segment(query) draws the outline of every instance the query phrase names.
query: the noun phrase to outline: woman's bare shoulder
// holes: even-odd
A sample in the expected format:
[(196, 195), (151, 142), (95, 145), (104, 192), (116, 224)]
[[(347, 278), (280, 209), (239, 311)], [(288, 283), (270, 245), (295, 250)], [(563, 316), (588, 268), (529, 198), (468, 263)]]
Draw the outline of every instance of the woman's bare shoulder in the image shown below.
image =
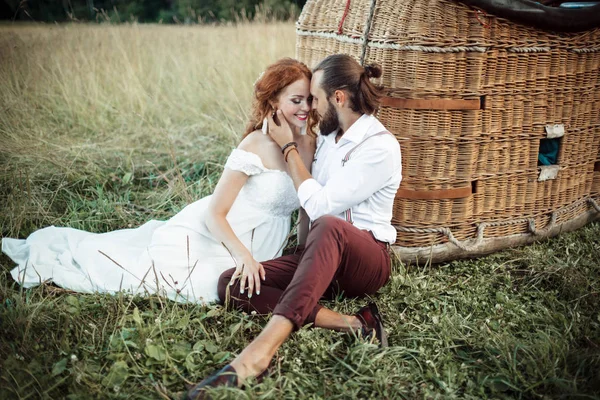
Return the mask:
[(239, 144), (238, 147), (240, 149), (252, 152), (260, 151), (265, 145), (268, 145), (271, 140), (268, 136), (263, 134), (261, 130), (257, 130), (252, 132), (245, 137), (243, 139)]
[(270, 164), (273, 157), (279, 155), (279, 148), (269, 136), (264, 134), (260, 130), (256, 130), (245, 137), (238, 146), (239, 149), (256, 154), (259, 156), (265, 165)]

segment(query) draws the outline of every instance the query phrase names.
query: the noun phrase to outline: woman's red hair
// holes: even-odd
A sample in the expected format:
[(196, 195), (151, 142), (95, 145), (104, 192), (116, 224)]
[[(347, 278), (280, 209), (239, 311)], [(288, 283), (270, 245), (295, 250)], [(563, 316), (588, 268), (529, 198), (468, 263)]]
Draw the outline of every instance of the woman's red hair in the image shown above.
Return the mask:
[[(269, 65), (254, 85), (254, 97), (250, 119), (247, 125), (243, 138), (255, 131), (261, 129), (264, 120), (269, 114), (273, 112), (272, 104), (277, 102), (279, 95), (284, 88), (293, 83), (303, 78), (311, 79), (312, 73), (308, 67), (303, 63), (291, 58), (283, 58), (273, 64)], [(317, 122), (315, 114), (311, 109), (307, 122), (307, 134), (314, 136), (314, 128)]]

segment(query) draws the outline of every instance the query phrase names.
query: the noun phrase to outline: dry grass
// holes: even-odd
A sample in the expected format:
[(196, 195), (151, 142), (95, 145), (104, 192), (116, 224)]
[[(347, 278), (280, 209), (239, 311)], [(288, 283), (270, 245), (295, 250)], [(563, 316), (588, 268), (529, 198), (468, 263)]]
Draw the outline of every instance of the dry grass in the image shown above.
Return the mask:
[[(2, 216), (3, 235), (19, 235), (25, 219), (38, 218), (40, 226), (51, 224), (66, 211), (66, 204), (58, 204), (57, 191), (65, 185), (105, 186), (105, 181), (119, 182), (124, 176), (128, 182), (156, 184), (167, 183), (171, 191), (156, 193), (148, 189), (145, 197), (158, 197), (140, 204), (153, 209), (176, 196), (186, 201), (209, 192), (214, 182), (199, 182), (193, 189), (181, 184), (181, 170), (205, 170), (236, 146), (247, 119), (253, 83), (265, 66), (279, 58), (294, 55), (295, 37), (293, 25), (289, 23), (227, 25), (190, 27), (151, 25), (100, 26), (96, 25), (0, 25), (0, 141), (2, 162), (0, 176), (10, 186), (3, 189), (6, 196), (25, 196), (17, 203), (6, 201), (3, 205), (9, 211)], [(174, 168), (178, 161), (182, 163), (177, 174)], [(11, 188), (24, 188), (16, 193)]]

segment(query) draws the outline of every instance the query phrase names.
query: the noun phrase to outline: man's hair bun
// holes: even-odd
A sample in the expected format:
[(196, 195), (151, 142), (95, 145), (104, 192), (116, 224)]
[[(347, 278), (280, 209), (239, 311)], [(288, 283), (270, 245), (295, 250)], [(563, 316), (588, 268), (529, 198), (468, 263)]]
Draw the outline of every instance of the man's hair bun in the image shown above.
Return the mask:
[(381, 67), (377, 64), (373, 63), (374, 64), (369, 64), (364, 67), (366, 76), (370, 78), (378, 78), (382, 75), (382, 71)]

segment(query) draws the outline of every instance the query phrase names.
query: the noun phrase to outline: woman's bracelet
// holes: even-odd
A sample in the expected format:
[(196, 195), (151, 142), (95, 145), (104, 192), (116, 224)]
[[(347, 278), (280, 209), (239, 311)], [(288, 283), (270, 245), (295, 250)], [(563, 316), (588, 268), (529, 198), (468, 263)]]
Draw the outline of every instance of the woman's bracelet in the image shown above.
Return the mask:
[(291, 146), (293, 146), (297, 147), (299, 145), (295, 142), (293, 141), (291, 142), (290, 142), (286, 144), (282, 147), (282, 154), (284, 154), (286, 149), (290, 147)]
[(288, 160), (288, 157), (291, 152), (295, 150), (295, 151), (299, 153), (297, 148), (298, 147), (294, 146), (290, 148), (289, 149), (284, 155), (284, 160), (287, 164)]

